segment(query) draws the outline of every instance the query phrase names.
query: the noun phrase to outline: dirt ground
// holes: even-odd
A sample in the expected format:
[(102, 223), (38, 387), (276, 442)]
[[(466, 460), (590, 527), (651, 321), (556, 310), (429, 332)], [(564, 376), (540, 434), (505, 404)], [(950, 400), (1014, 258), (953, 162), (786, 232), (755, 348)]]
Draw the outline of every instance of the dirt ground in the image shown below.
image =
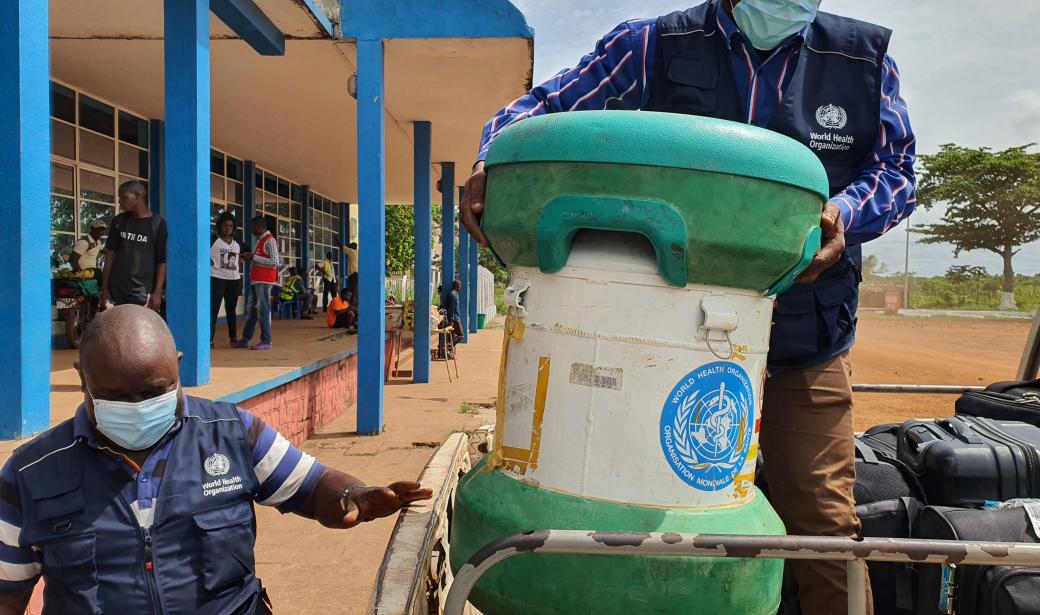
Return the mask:
[[(861, 313), (857, 342), (852, 352), (854, 382), (861, 384), (923, 384), (984, 386), (997, 381), (1014, 379), (1030, 326), (1028, 321), (979, 320), (956, 318), (913, 318)], [(861, 430), (883, 423), (899, 422), (911, 418), (928, 418), (952, 415), (955, 395), (921, 395), (856, 393), (856, 429)]]

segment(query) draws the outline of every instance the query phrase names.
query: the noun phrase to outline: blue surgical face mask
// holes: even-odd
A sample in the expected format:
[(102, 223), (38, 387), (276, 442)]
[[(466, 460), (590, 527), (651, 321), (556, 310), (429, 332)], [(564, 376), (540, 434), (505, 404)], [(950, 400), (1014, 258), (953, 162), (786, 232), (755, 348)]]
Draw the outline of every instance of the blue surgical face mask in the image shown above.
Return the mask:
[(774, 49), (787, 38), (801, 31), (815, 19), (822, 0), (741, 0), (736, 6), (732, 6), (732, 0), (723, 0), (731, 2), (734, 21), (756, 49), (766, 51)]
[(117, 445), (127, 450), (137, 451), (148, 449), (161, 439), (175, 423), (178, 403), (179, 388), (156, 397), (139, 402), (122, 402), (98, 399), (91, 394), (96, 422), (98, 430)]

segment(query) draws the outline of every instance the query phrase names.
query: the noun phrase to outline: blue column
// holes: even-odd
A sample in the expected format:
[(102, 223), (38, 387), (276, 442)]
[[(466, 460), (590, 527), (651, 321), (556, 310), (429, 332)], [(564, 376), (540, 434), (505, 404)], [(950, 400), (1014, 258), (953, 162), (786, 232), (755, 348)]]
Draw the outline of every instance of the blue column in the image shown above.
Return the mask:
[(475, 334), (478, 332), (477, 323), (479, 288), (478, 290), (479, 272), (479, 246), (475, 239), (467, 234), (467, 243), (470, 254), (469, 260), (471, 265), (469, 279), (469, 286), (472, 289), (469, 296), (469, 332)]
[(0, 312), (0, 333), (6, 341), (0, 345), (0, 363), (4, 368), (0, 384), (0, 438), (9, 439), (24, 437), (46, 430), (49, 426), (51, 299), (51, 273), (49, 269), (50, 203), (49, 55), (48, 2), (7, 2), (0, 2), (0, 133), (0, 212), (8, 225), (7, 231), (0, 234), (0, 248), (5, 264), (0, 270), (0, 287), (5, 289), (5, 307)]
[(413, 383), (428, 383), (430, 367), (430, 317), (431, 295), (430, 291), (432, 240), (432, 127), (430, 122), (418, 121), (413, 123), (414, 131), (414, 289)]
[[(255, 214), (255, 177), (256, 165), (254, 161), (246, 160), (243, 164), (244, 185), (243, 198), (243, 218), (241, 222), (242, 242), (242, 249), (251, 251), (254, 247), (250, 223)], [(243, 306), (245, 304), (251, 291), (250, 278), (250, 264), (247, 260), (244, 264), (243, 277), (244, 288), (243, 293)]]
[(445, 295), (450, 292), (455, 275), (455, 223), (454, 218), (455, 206), (454, 202), (455, 192), (455, 166), (453, 162), (441, 162), (442, 170), (440, 184), (439, 182), (442, 206), (442, 219), (441, 224), (442, 232), (441, 241), (442, 245), (441, 268), (441, 277), (442, 291), (439, 300), (443, 301)]
[(166, 145), (166, 195), (168, 227), (168, 253), (172, 255), (168, 271), (167, 318), (178, 348), (183, 354), (180, 369), (182, 385), (195, 386), (207, 383), (210, 375), (208, 250), (209, 224), (210, 84), (209, 31), (209, 0), (164, 0), (164, 42)]
[(301, 186), (301, 199), (302, 203), (301, 222), (301, 235), (300, 239), (301, 253), (300, 255), (301, 259), (300, 275), (309, 280), (309, 272), (310, 268), (309, 263), (310, 252), (309, 239), (309, 228), (311, 223), (310, 190), (309, 186)]
[(459, 295), (459, 309), (462, 326), (462, 336), (459, 341), (463, 344), (468, 343), (469, 326), (469, 298), (473, 291), (469, 284), (470, 258), (470, 253), (468, 249), (468, 234), (460, 217), (458, 223), (458, 268), (457, 277), (462, 283)]
[(152, 212), (166, 217), (165, 204), (165, 180), (166, 176), (165, 161), (165, 123), (161, 120), (150, 120), (149, 125), (149, 205)]
[(385, 166), (384, 65), (383, 44), (381, 40), (357, 40), (358, 82), (358, 117), (357, 122), (359, 219), (360, 229), (359, 244), (359, 317), (357, 430), (359, 434), (374, 435), (381, 433), (384, 427), (385, 293)]

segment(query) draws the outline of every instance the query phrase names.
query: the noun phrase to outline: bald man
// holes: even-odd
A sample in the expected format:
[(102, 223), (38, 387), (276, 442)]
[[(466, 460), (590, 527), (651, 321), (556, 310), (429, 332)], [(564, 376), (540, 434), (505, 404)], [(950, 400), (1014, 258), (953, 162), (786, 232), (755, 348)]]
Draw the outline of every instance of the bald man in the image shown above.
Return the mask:
[(413, 482), (399, 482), (386, 487), (367, 487), (357, 478), (328, 468), (295, 448), (262, 420), (234, 405), (185, 396), (178, 378), (179, 357), (170, 333), (158, 314), (143, 307), (126, 304), (101, 313), (85, 332), (77, 365), (85, 398), (74, 417), (17, 449), (0, 474), (0, 615), (22, 615), (39, 578), (45, 579), (44, 615), (96, 614), (109, 612), (220, 615), (271, 614), (270, 603), (255, 572), (253, 551), (256, 537), (255, 503), (314, 519), (329, 528), (351, 528), (363, 522), (393, 514), (408, 504), (431, 497), (430, 491)]

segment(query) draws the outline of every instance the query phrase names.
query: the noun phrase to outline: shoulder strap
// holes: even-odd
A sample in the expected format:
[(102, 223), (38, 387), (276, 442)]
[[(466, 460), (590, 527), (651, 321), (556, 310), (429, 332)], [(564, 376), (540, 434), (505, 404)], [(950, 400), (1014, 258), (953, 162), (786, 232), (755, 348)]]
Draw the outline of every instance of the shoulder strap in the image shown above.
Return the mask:
[(878, 464), (880, 462), (874, 450), (868, 445), (857, 437), (854, 440), (856, 450), (865, 463), (872, 464)]

